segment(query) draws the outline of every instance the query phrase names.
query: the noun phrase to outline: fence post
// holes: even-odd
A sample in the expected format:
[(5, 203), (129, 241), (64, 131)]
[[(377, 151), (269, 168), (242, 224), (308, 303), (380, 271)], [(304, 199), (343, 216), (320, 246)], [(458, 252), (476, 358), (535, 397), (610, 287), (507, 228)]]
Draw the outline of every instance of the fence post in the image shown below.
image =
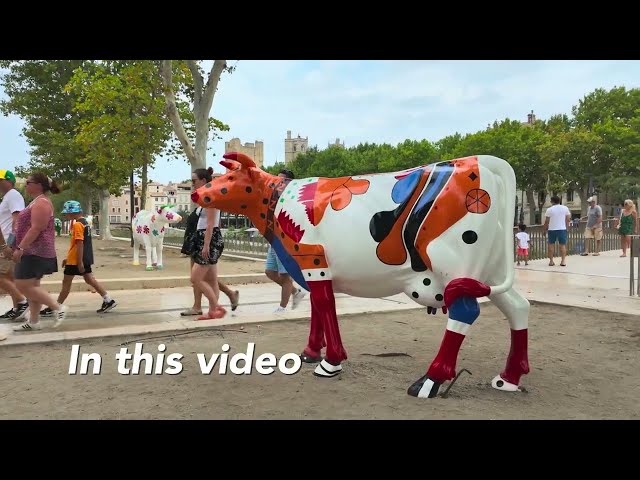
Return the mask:
[[(634, 293), (640, 296), (640, 240), (639, 236), (633, 235), (631, 238), (631, 242), (629, 250), (630, 266), (630, 288), (629, 295), (633, 297)], [(638, 258), (637, 263), (638, 276), (637, 287), (637, 293), (636, 290), (635, 282), (634, 261), (635, 258)]]

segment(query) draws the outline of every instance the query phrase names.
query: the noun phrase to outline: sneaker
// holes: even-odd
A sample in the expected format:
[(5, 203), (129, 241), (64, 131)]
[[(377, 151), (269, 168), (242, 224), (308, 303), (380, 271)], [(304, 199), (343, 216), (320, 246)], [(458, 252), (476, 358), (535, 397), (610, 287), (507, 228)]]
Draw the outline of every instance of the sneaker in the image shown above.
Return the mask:
[(276, 315), (282, 315), (287, 313), (287, 309), (280, 306), (278, 306), (274, 311), (273, 313)]
[(26, 303), (20, 304), (19, 303), (16, 311), (17, 317), (16, 315), (16, 320), (22, 319), (26, 320), (28, 319), (29, 311), (29, 306), (28, 302)]
[(66, 305), (62, 304), (61, 306), (60, 304), (60, 309), (56, 311), (55, 310), (53, 311), (54, 321), (53, 327), (55, 328), (62, 324), (66, 317), (68, 311), (68, 307)]
[(104, 313), (109, 311), (113, 309), (117, 304), (113, 299), (109, 302), (102, 301), (102, 306), (95, 312), (100, 313)]
[(301, 289), (298, 289), (294, 295), (293, 293), (292, 300), (292, 310), (297, 308), (301, 300), (305, 297), (306, 293), (306, 292)]
[(50, 307), (46, 307), (39, 312), (40, 316), (47, 317), (49, 317), (53, 315), (53, 311)]
[(43, 325), (39, 322), (34, 324), (30, 323), (30, 321), (28, 321), (14, 327), (13, 328), (14, 331), (26, 331), (41, 330)]
[(10, 319), (15, 321), (23, 319), (26, 311), (28, 311), (29, 305), (28, 303), (21, 303), (23, 304), (18, 304), (18, 306), (9, 310), (0, 316), (0, 318), (6, 319)]

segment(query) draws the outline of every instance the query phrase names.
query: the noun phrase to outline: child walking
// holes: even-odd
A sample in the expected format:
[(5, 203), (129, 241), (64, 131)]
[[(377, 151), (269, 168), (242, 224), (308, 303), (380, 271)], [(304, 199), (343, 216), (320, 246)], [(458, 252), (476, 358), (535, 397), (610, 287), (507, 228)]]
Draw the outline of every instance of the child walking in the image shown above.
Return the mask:
[[(115, 307), (116, 303), (94, 277), (91, 268), (94, 261), (92, 243), (92, 236), (91, 227), (83, 215), (81, 204), (73, 199), (64, 203), (62, 213), (66, 219), (73, 221), (70, 233), (70, 245), (67, 257), (62, 263), (64, 270), (63, 284), (57, 300), (61, 304), (65, 301), (70, 292), (74, 276), (81, 275), (86, 283), (101, 295), (103, 299), (102, 305), (96, 313), (106, 313)], [(40, 312), (40, 316), (52, 316), (52, 310), (47, 307)]]
[(530, 237), (528, 233), (526, 233), (526, 224), (519, 224), (519, 232), (515, 236), (517, 240), (517, 265), (520, 266), (521, 257), (523, 258), (526, 266), (528, 265), (528, 251), (529, 247)]

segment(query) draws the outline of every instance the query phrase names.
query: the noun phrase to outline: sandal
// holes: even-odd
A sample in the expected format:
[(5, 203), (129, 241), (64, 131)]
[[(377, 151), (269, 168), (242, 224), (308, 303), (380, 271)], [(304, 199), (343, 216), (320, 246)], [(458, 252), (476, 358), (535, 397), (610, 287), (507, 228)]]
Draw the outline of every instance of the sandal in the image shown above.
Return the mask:
[(184, 311), (179, 315), (184, 316), (189, 316), (202, 315), (203, 312), (201, 311), (194, 311), (193, 309), (189, 309)]
[(236, 310), (239, 304), (239, 298), (240, 294), (238, 290), (236, 290), (235, 293), (235, 301), (232, 301), (231, 304), (231, 310), (234, 311)]
[(209, 310), (206, 314), (197, 318), (197, 320), (204, 320), (219, 319), (223, 318), (226, 314), (226, 309), (220, 306), (219, 305), (214, 311)]

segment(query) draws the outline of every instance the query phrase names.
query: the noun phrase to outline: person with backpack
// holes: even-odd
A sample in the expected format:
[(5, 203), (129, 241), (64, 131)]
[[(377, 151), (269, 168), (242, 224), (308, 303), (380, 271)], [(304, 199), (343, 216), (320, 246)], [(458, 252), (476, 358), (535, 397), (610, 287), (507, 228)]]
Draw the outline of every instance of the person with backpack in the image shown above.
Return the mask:
[[(113, 309), (117, 304), (94, 276), (91, 268), (94, 262), (91, 227), (83, 215), (82, 207), (78, 201), (71, 200), (64, 203), (62, 213), (66, 220), (71, 220), (70, 239), (70, 245), (66, 259), (62, 263), (64, 274), (62, 288), (58, 296), (57, 302), (62, 305), (69, 294), (75, 276), (82, 276), (85, 282), (102, 296), (103, 302), (97, 313), (105, 313)], [(40, 315), (44, 317), (51, 316), (54, 312), (48, 307), (40, 311)]]
[[(193, 268), (198, 248), (202, 248), (198, 241), (198, 230), (206, 229), (207, 220), (206, 213), (202, 207), (198, 207), (188, 216), (181, 253), (190, 256), (190, 261), (191, 271)], [(231, 305), (231, 310), (235, 311), (239, 304), (240, 291), (234, 291), (218, 279), (216, 272), (215, 276), (217, 289), (212, 285), (214, 291), (222, 291), (229, 298)], [(193, 283), (194, 303), (191, 308), (181, 312), (181, 316), (188, 316), (203, 315), (201, 303), (203, 294), (197, 283)], [(210, 166), (208, 169), (197, 169), (192, 174), (192, 184), (194, 189), (200, 188), (212, 179), (213, 170)], [(214, 265), (218, 262), (216, 256)], [(217, 224), (213, 228), (219, 228)]]

